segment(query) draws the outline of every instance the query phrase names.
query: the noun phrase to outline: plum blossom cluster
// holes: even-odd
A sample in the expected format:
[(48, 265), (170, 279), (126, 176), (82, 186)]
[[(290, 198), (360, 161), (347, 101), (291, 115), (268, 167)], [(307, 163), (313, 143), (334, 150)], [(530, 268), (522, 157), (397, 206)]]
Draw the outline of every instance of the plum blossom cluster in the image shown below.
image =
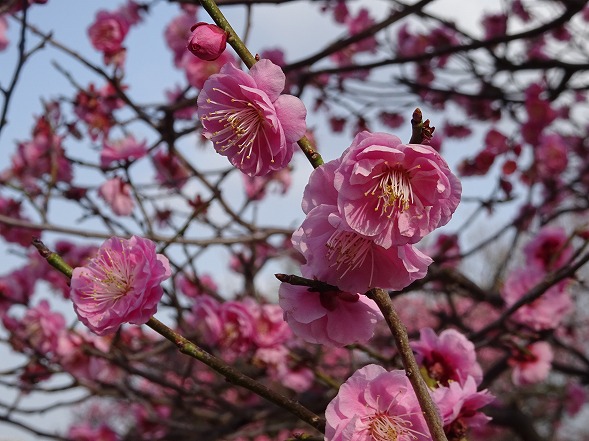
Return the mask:
[(474, 344), (467, 339), (463, 334), (453, 329), (446, 329), (438, 335), (430, 328), (423, 328), (420, 333), (420, 339), (410, 344), (416, 355), (416, 360), (422, 367), (422, 373), (431, 389), (432, 398), (439, 408), (445, 432), (449, 440), (463, 440), (469, 428), (478, 428), (486, 424), (491, 419), (479, 410), (494, 401), (494, 396), (486, 390), (476, 391), (483, 378), (481, 367), (477, 361)]
[[(308, 279), (317, 279), (338, 288), (339, 292), (313, 293), (300, 288), (281, 287), (280, 301), (285, 311), (285, 317), (299, 335), (319, 342), (317, 323), (308, 317), (327, 317), (342, 313), (344, 305), (349, 320), (343, 320), (333, 317), (329, 336), (322, 341), (338, 341), (340, 345), (354, 342), (346, 340), (354, 334), (334, 339), (335, 332), (343, 333), (351, 320), (362, 329), (362, 340), (369, 336), (375, 320), (374, 311), (358, 296), (375, 287), (396, 290), (402, 289), (414, 281), (424, 277), (432, 260), (413, 245), (423, 237), (449, 221), (460, 200), (461, 184), (438, 153), (427, 145), (403, 144), (397, 136), (382, 133), (362, 132), (356, 136), (351, 145), (340, 158), (329, 162), (314, 170), (305, 189), (302, 205), (306, 218), (292, 237), (293, 246), (303, 255), (305, 262), (301, 267), (301, 274)], [(306, 305), (308, 318), (303, 317), (300, 297), (304, 294), (315, 299)], [(310, 311), (311, 304), (318, 308), (314, 315)], [(313, 330), (302, 335), (305, 326)], [(353, 320), (354, 309), (358, 316)]]

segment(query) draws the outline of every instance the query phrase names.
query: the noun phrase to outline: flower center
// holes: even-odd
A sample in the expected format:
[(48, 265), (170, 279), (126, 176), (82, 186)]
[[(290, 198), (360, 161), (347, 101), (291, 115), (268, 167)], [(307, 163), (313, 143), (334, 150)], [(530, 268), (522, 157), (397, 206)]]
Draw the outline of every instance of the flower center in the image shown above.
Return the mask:
[(402, 212), (408, 209), (413, 202), (413, 193), (410, 176), (410, 171), (399, 166), (391, 167), (385, 164), (384, 170), (372, 176), (374, 183), (364, 194), (366, 196), (373, 196), (377, 195), (377, 202), (374, 210), (382, 213), (380, 214), (391, 218), (396, 211)]
[[(372, 258), (372, 241), (353, 232), (341, 230), (336, 230), (327, 241), (326, 245), (328, 249), (326, 254), (328, 259), (335, 262), (330, 266), (336, 266), (337, 270), (343, 266), (347, 266), (344, 272), (339, 278), (343, 278), (349, 271), (359, 268), (365, 261), (369, 254)], [(372, 273), (370, 279), (372, 282)]]
[(411, 430), (412, 423), (399, 416), (394, 416), (382, 411), (378, 411), (368, 419), (368, 430), (371, 436), (374, 441), (397, 441), (402, 436), (407, 436), (411, 439), (417, 439), (416, 433), (420, 433), (412, 429)]
[(90, 277), (92, 278), (94, 283), (90, 295), (98, 304), (111, 301), (116, 301), (126, 295), (131, 289), (134, 278), (133, 271), (127, 263), (125, 250), (123, 250), (121, 255), (113, 258), (108, 250), (99, 256), (96, 261)]
[(237, 98), (220, 89), (214, 88), (213, 90), (226, 96), (230, 100), (223, 100), (223, 102), (216, 102), (207, 97), (207, 103), (220, 107), (201, 117), (202, 120), (211, 121), (216, 121), (224, 126), (222, 129), (211, 134), (218, 151), (223, 152), (233, 147), (237, 147), (238, 154), (242, 155), (241, 163), (246, 159), (250, 159), (254, 143), (260, 132), (265, 120), (256, 106), (252, 103), (243, 99)]

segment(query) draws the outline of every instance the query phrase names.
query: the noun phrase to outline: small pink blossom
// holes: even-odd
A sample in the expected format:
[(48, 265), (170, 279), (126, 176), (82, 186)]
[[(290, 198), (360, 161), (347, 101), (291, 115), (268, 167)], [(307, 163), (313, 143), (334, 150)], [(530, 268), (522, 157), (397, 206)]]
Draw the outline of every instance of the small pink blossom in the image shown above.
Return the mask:
[(480, 427), (486, 424), (491, 418), (480, 412), (480, 408), (494, 401), (496, 398), (485, 389), (477, 393), (477, 386), (473, 377), (468, 376), (463, 384), (456, 382), (451, 382), (446, 386), (439, 387), (433, 391), (433, 399), (439, 410), (443, 421), (444, 430), (449, 440), (461, 440), (465, 439), (467, 430), (474, 427)]
[(195, 13), (190, 13), (184, 12), (184, 13), (174, 18), (166, 27), (164, 33), (164, 37), (168, 47), (170, 48), (174, 56), (174, 63), (178, 68), (182, 59), (186, 52), (186, 42), (189, 38), (191, 34), (190, 28), (194, 24), (196, 17)]
[(450, 219), (460, 200), (461, 188), (460, 182), (451, 172), (446, 163), (438, 153), (429, 146), (413, 144), (404, 145), (398, 137), (384, 133), (362, 132), (356, 136), (350, 147), (342, 155), (341, 163), (335, 173), (335, 187), (338, 192), (338, 207), (346, 222), (354, 231), (371, 237), (380, 245), (386, 248), (396, 245), (415, 243), (435, 229), (446, 224)]
[(106, 139), (103, 142), (103, 147), (100, 156), (101, 167), (105, 168), (118, 161), (127, 162), (133, 161), (144, 157), (147, 153), (146, 141), (139, 142), (131, 135), (121, 139), (113, 141)]
[[(573, 303), (568, 290), (569, 281), (564, 280), (547, 289), (542, 295), (533, 301), (519, 307), (512, 316), (513, 320), (527, 326), (536, 331), (551, 329), (557, 328), (565, 315), (571, 310)], [(512, 271), (507, 278), (501, 290), (501, 295), (506, 302), (506, 306), (510, 307), (517, 302), (544, 279), (546, 272), (533, 267), (527, 267)]]
[(362, 441), (384, 441), (390, 439), (420, 441), (429, 441), (431, 438), (413, 389), (404, 371), (398, 370), (387, 372), (383, 367), (372, 364), (358, 370), (341, 386), (337, 395), (328, 405), (325, 412), (327, 422), (325, 435), (327, 441), (343, 441), (347, 440)]
[[(279, 303), (284, 312), (284, 318), (292, 330), (297, 336), (310, 343), (324, 344), (330, 346), (343, 346), (355, 343), (366, 343), (373, 335), (376, 326), (383, 316), (374, 302), (363, 295), (339, 291), (317, 292), (311, 292), (308, 288), (282, 283), (279, 290)], [(350, 326), (351, 322), (355, 326)]]
[(212, 61), (217, 59), (222, 54), (226, 47), (227, 34), (224, 30), (217, 26), (203, 22), (198, 22), (191, 27), (192, 34), (188, 40), (188, 49), (192, 54), (201, 59), (207, 61)]
[(363, 293), (374, 287), (386, 289), (400, 290), (415, 280), (423, 278), (427, 272), (427, 268), (433, 260), (411, 245), (392, 246), (387, 249), (376, 244), (372, 237), (362, 235), (351, 229), (345, 222), (335, 206), (322, 204), (311, 210), (299, 229), (292, 236), (293, 245), (307, 259), (301, 270), (304, 277), (313, 277), (338, 287), (343, 291), (354, 293)]
[(228, 51), (224, 51), (218, 58), (212, 61), (206, 61), (195, 57), (184, 48), (182, 57), (179, 62), (179, 67), (184, 71), (188, 84), (198, 89), (202, 89), (206, 81), (211, 76), (219, 73), (222, 67), (228, 63), (236, 63), (235, 57)]
[(217, 293), (218, 287), (212, 276), (208, 274), (203, 274), (197, 277), (193, 275), (187, 275), (182, 273), (178, 275), (176, 281), (179, 288), (185, 296), (192, 298), (196, 298), (209, 292)]
[(216, 151), (229, 159), (232, 164), (249, 176), (264, 175), (287, 166), (293, 155), (296, 141), (303, 137), (306, 131), (306, 109), (301, 100), (291, 95), (281, 95), (285, 85), (285, 75), (279, 67), (268, 60), (259, 60), (247, 74), (230, 63), (223, 66), (220, 73), (211, 76), (206, 82), (198, 98), (198, 114), (203, 126), (203, 135), (212, 141)]
[(483, 27), (485, 31), (485, 39), (489, 40), (495, 38), (505, 36), (507, 32), (508, 16), (504, 14), (500, 13), (498, 14), (489, 14), (484, 16), (482, 22)]
[[(26, 247), (30, 246), (33, 238), (38, 236), (40, 232), (17, 226), (13, 226), (0, 222), (0, 234), (7, 242), (16, 243), (22, 246)], [(20, 202), (11, 198), (5, 198), (0, 195), (0, 214), (16, 220), (29, 221), (22, 213), (22, 206)]]
[(527, 264), (546, 272), (562, 267), (573, 255), (574, 251), (566, 232), (562, 227), (556, 226), (548, 226), (543, 228), (538, 233), (524, 248), (524, 252)]
[(547, 342), (542, 341), (531, 344), (524, 349), (513, 354), (508, 361), (509, 365), (513, 367), (511, 379), (516, 386), (534, 384), (540, 382), (546, 379), (552, 367), (551, 363), (554, 355), (551, 347)]
[(253, 342), (259, 348), (264, 348), (277, 347), (285, 343), (292, 338), (291, 330), (287, 324), (283, 319), (283, 310), (278, 304), (258, 304), (252, 301), (250, 307), (255, 319), (254, 324)]
[(109, 205), (114, 213), (120, 216), (127, 216), (131, 214), (134, 208), (134, 202), (132, 196), (132, 190), (130, 185), (126, 183), (119, 177), (116, 177), (107, 181), (101, 185), (98, 191), (98, 195)]
[(540, 136), (540, 142), (536, 147), (534, 151), (536, 160), (535, 162), (539, 176), (543, 179), (553, 179), (565, 171), (568, 164), (569, 149), (563, 137), (555, 133), (554, 134), (544, 135)]
[(281, 385), (300, 393), (308, 390), (313, 383), (315, 377), (313, 371), (302, 364), (298, 365), (289, 357), (289, 350), (283, 346), (275, 346), (277, 347), (260, 348), (256, 351), (253, 358), (253, 362), (258, 366), (264, 367), (270, 379), (277, 382)]
[(181, 188), (188, 180), (190, 173), (188, 169), (180, 160), (176, 155), (171, 152), (160, 149), (152, 155), (152, 161), (156, 171), (156, 175), (155, 180), (162, 185), (172, 188)]
[(89, 27), (88, 32), (91, 42), (94, 48), (106, 54), (114, 54), (122, 49), (122, 43), (129, 30), (129, 24), (125, 18), (118, 12), (112, 12), (101, 10), (96, 15), (94, 23)]
[(71, 281), (71, 298), (74, 304), (74, 309), (81, 321), (96, 334), (105, 335), (115, 333), (122, 323), (145, 324), (156, 311), (158, 303), (163, 294), (160, 284), (171, 275), (168, 259), (163, 254), (156, 254), (155, 245), (152, 241), (133, 235), (129, 240), (116, 237), (108, 239), (99, 249), (97, 255), (84, 266), (74, 268)]
[(476, 384), (480, 384), (483, 376), (481, 367), (477, 361), (474, 344), (467, 339), (464, 335), (453, 329), (445, 329), (438, 337), (431, 328), (425, 328), (420, 331), (420, 340), (410, 344), (416, 355), (417, 362), (425, 367), (431, 379), (445, 386), (454, 380), (464, 385), (468, 377), (472, 377)]

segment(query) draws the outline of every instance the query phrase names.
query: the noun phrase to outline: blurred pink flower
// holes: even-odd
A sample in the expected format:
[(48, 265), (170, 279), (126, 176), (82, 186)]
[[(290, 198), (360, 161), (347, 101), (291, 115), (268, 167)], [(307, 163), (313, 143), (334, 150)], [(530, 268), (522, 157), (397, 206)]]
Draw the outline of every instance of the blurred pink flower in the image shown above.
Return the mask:
[(224, 66), (219, 74), (212, 75), (205, 83), (197, 101), (199, 118), (202, 122), (204, 136), (212, 140), (216, 151), (229, 159), (233, 165), (249, 176), (259, 176), (286, 167), (292, 158), (296, 141), (303, 137), (306, 131), (306, 109), (301, 100), (291, 95), (281, 95), (285, 85), (285, 76), (280, 67), (267, 60), (259, 60), (247, 74), (229, 63)]
[(568, 163), (568, 155), (569, 149), (567, 144), (561, 135), (554, 133), (547, 135), (542, 135), (539, 140), (539, 144), (535, 147), (534, 151), (538, 173), (542, 179), (554, 179), (566, 170)]
[(147, 153), (146, 141), (139, 142), (131, 135), (121, 139), (113, 141), (106, 139), (103, 142), (103, 147), (100, 156), (101, 167), (105, 168), (109, 166), (114, 162), (121, 161), (127, 162), (136, 160), (145, 156)]
[(432, 395), (435, 403), (438, 407), (443, 421), (444, 430), (449, 440), (461, 440), (465, 439), (467, 430), (474, 427), (480, 427), (486, 424), (491, 418), (479, 411), (484, 406), (494, 401), (495, 397), (485, 389), (477, 393), (477, 386), (473, 377), (468, 376), (463, 384), (456, 382), (451, 382), (446, 386), (439, 387), (433, 391)]
[(213, 75), (218, 73), (225, 64), (236, 62), (235, 58), (229, 51), (225, 51), (216, 59), (212, 61), (206, 61), (195, 57), (183, 47), (183, 55), (179, 62), (179, 66), (184, 72), (188, 83), (192, 86), (198, 89), (202, 89), (207, 79)]
[(325, 412), (327, 422), (325, 435), (326, 441), (343, 441), (347, 440), (362, 441), (383, 441), (391, 439), (398, 440), (429, 441), (431, 438), (413, 389), (404, 371), (400, 370), (388, 372), (382, 367), (372, 364), (358, 370), (341, 386), (337, 395), (328, 405)]
[(454, 380), (464, 385), (468, 377), (472, 377), (476, 384), (480, 384), (483, 377), (482, 369), (477, 361), (474, 344), (459, 332), (453, 329), (447, 329), (441, 332), (439, 336), (430, 328), (425, 328), (420, 331), (420, 340), (411, 343), (411, 347), (415, 353), (417, 362), (425, 367), (431, 379), (444, 386), (446, 386)]
[(337, 211), (335, 206), (322, 204), (311, 210), (299, 229), (292, 236), (293, 245), (306, 258), (306, 263), (301, 269), (304, 277), (313, 277), (338, 287), (343, 291), (354, 293), (363, 293), (374, 287), (386, 289), (400, 290), (412, 282), (425, 276), (431, 259), (411, 245), (393, 246), (387, 249), (376, 244), (371, 237), (364, 236), (350, 229)]
[(314, 378), (314, 374), (312, 370), (302, 365), (297, 365), (289, 356), (289, 350), (283, 346), (275, 346), (277, 347), (259, 348), (255, 353), (253, 359), (254, 364), (265, 368), (268, 375), (272, 380), (277, 382), (281, 385), (300, 393), (306, 391), (313, 384)]
[[(262, 200), (266, 195), (266, 188), (273, 187), (283, 195), (287, 192), (290, 187), (292, 179), (291, 175), (291, 171), (289, 167), (286, 167), (280, 170), (273, 171), (266, 175), (262, 176), (250, 176), (242, 174), (246, 196), (251, 200)], [(272, 182), (277, 185), (272, 186)]]
[(169, 105), (174, 105), (181, 102), (186, 105), (173, 112), (175, 119), (188, 120), (192, 120), (197, 112), (196, 103), (188, 100), (184, 95), (182, 88), (181, 89), (177, 84), (174, 88), (166, 91), (165, 94)]
[(191, 35), (191, 31), (190, 29), (196, 20), (196, 14), (185, 12), (174, 18), (166, 27), (164, 33), (164, 37), (167, 45), (172, 51), (174, 58), (174, 63), (178, 68), (182, 59), (186, 52), (186, 42)]
[[(0, 222), (0, 235), (8, 242), (20, 244), (21, 246), (26, 247), (30, 246), (32, 238), (40, 236), (40, 232), (35, 230), (31, 230), (23, 227), (13, 226)], [(0, 214), (16, 220), (29, 221), (21, 212), (21, 202), (13, 199), (0, 196)]]
[[(565, 315), (571, 310), (573, 303), (568, 290), (569, 280), (564, 280), (547, 289), (542, 295), (530, 303), (525, 304), (518, 308), (511, 317), (515, 321), (525, 325), (536, 331), (551, 329), (557, 328)], [(527, 267), (513, 270), (507, 278), (501, 290), (501, 294), (508, 308), (517, 302), (544, 279), (546, 273), (534, 267)]]
[(65, 330), (65, 319), (61, 313), (52, 311), (47, 300), (41, 300), (38, 305), (28, 308), (22, 318), (18, 319), (9, 316), (5, 316), (2, 321), (6, 329), (12, 333), (10, 340), (13, 346), (17, 351), (22, 351), (26, 348), (31, 348), (47, 356), (51, 353), (55, 353), (58, 343), (58, 337), (61, 332)]
[(93, 426), (88, 422), (83, 422), (72, 425), (69, 429), (68, 434), (68, 438), (74, 441), (119, 441), (121, 438), (111, 427), (103, 423), (97, 426)]
[(460, 182), (450, 171), (447, 164), (438, 153), (429, 146), (413, 144), (404, 145), (398, 137), (384, 133), (362, 132), (356, 136), (351, 145), (342, 155), (341, 163), (335, 173), (335, 187), (338, 192), (338, 207), (348, 225), (356, 232), (372, 237), (378, 245), (388, 248), (394, 245), (401, 245), (417, 242), (427, 234), (449, 221), (460, 200), (461, 188)]
[(95, 20), (88, 29), (88, 33), (92, 46), (96, 49), (106, 54), (114, 54), (122, 49), (122, 43), (129, 30), (129, 24), (123, 15), (118, 12), (111, 12), (102, 10), (97, 12)]
[(227, 33), (222, 29), (215, 25), (202, 22), (198, 22), (190, 28), (192, 33), (188, 40), (187, 48), (192, 54), (201, 59), (207, 61), (212, 61), (217, 59), (222, 54), (226, 47)]
[(82, 323), (98, 335), (105, 335), (115, 333), (122, 323), (145, 324), (156, 311), (158, 303), (163, 294), (160, 284), (171, 275), (168, 259), (163, 254), (156, 254), (155, 245), (152, 241), (133, 235), (129, 240), (116, 237), (111, 238), (104, 242), (98, 251), (97, 255), (84, 266), (74, 268), (71, 281), (71, 298), (74, 304), (74, 309)]
[(527, 264), (546, 272), (562, 267), (573, 255), (574, 251), (566, 232), (562, 227), (556, 226), (548, 226), (541, 229), (537, 234), (524, 248), (524, 252)]
[(522, 350), (517, 350), (508, 361), (509, 365), (513, 368), (511, 377), (514, 384), (518, 386), (538, 383), (546, 379), (552, 367), (551, 363), (554, 355), (551, 347), (547, 342), (539, 341), (528, 346)]
[(8, 23), (4, 15), (0, 15), (0, 51), (1, 51), (5, 50), (9, 43), (9, 41), (7, 37)]
[(382, 315), (374, 302), (363, 295), (339, 291), (323, 292), (312, 292), (306, 287), (281, 283), (279, 290), (279, 303), (284, 312), (284, 318), (294, 333), (307, 342), (339, 347), (355, 343), (365, 343), (373, 336), (376, 325), (382, 319)]
[(262, 348), (276, 347), (283, 344), (292, 338), (291, 330), (283, 318), (283, 310), (278, 304), (258, 304), (251, 300), (251, 310), (254, 316), (254, 325), (253, 342), (257, 347)]
[(188, 168), (184, 165), (176, 155), (171, 152), (160, 149), (152, 155), (152, 161), (156, 171), (155, 180), (162, 185), (171, 188), (179, 189), (186, 184), (190, 175)]
[(212, 276), (208, 274), (202, 274), (196, 278), (193, 274), (187, 275), (181, 272), (177, 277), (176, 283), (184, 295), (191, 298), (196, 298), (207, 293), (206, 291), (217, 292), (218, 287)]
[(130, 185), (122, 181), (121, 177), (116, 177), (103, 183), (98, 190), (98, 194), (111, 208), (116, 215), (123, 216), (127, 216), (132, 213), (134, 206), (134, 202), (132, 196), (132, 191)]
[(489, 40), (495, 38), (505, 36), (507, 32), (508, 16), (499, 12), (498, 14), (488, 14), (483, 16), (482, 23), (483, 27), (485, 31), (485, 39)]

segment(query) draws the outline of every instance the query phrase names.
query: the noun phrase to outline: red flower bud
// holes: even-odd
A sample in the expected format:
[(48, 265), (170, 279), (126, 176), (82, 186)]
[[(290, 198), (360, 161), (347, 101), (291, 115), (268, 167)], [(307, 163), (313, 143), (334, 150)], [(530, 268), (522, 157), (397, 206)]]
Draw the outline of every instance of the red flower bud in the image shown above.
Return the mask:
[(192, 34), (188, 42), (188, 50), (193, 54), (202, 60), (211, 61), (216, 60), (223, 52), (225, 50), (227, 38), (227, 33), (216, 25), (210, 24), (203, 22), (199, 22), (191, 27)]

